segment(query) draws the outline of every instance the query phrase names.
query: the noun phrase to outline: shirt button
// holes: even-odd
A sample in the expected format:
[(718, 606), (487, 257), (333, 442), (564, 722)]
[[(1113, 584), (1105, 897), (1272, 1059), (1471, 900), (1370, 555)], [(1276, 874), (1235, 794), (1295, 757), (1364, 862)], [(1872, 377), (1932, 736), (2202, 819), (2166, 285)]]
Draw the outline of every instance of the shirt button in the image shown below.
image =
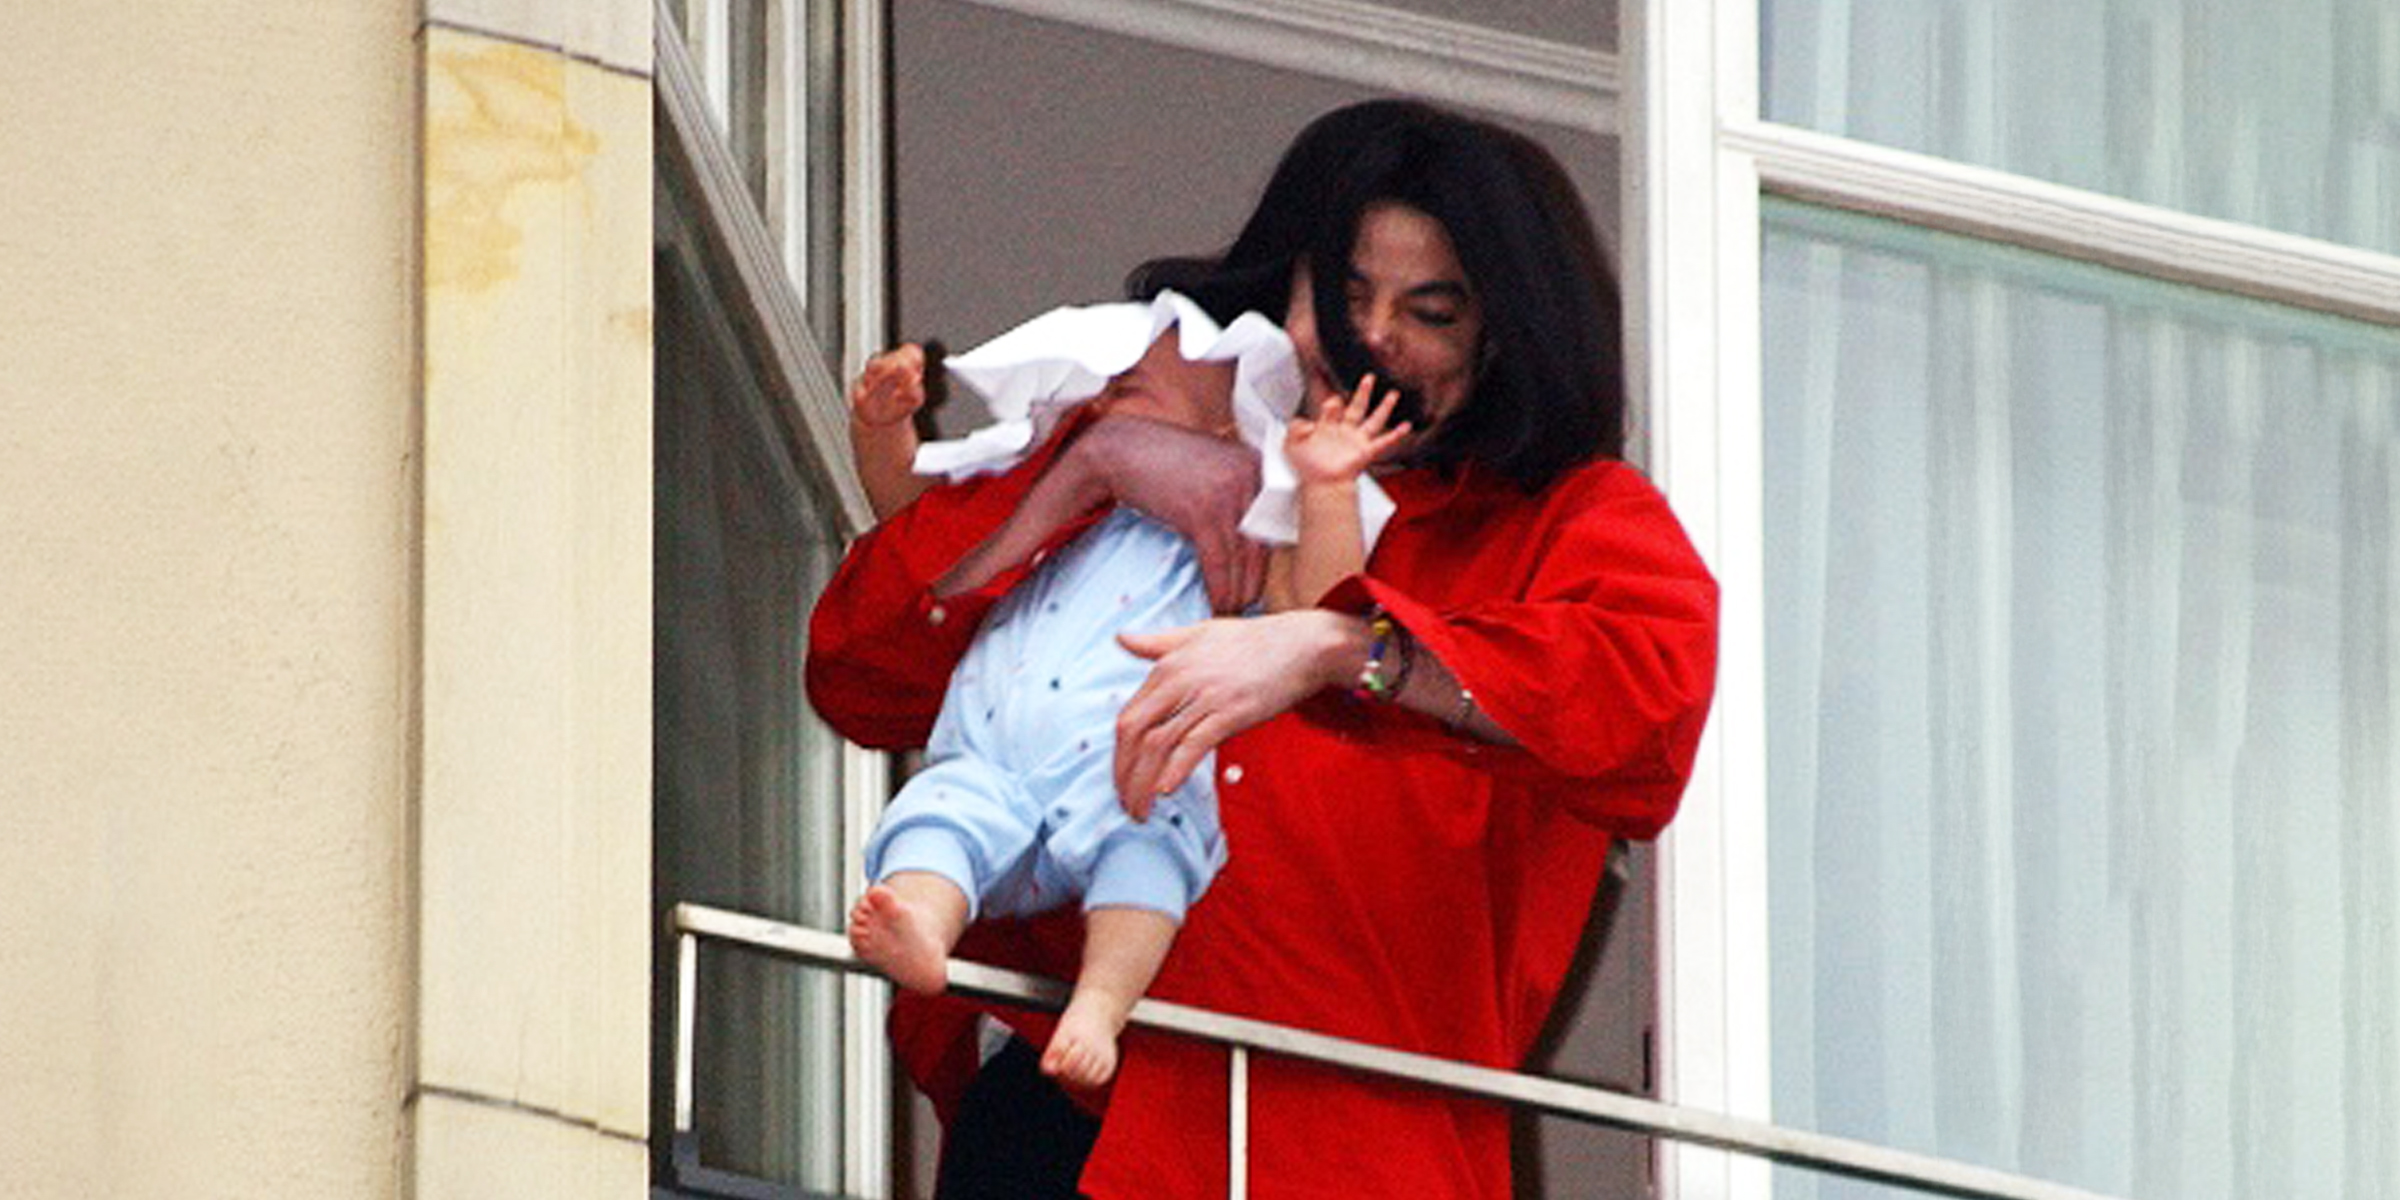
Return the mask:
[(1222, 777), (1227, 784), (1239, 784), (1244, 776), (1244, 769), (1239, 763), (1226, 765), (1222, 771)]
[(946, 606), (935, 604), (927, 611), (926, 618), (930, 625), (939, 626), (947, 620)]
[(1031, 557), (1031, 563), (1036, 566), (1042, 564), (1048, 556), (1049, 552), (1047, 548), (1043, 548), (1035, 551)]

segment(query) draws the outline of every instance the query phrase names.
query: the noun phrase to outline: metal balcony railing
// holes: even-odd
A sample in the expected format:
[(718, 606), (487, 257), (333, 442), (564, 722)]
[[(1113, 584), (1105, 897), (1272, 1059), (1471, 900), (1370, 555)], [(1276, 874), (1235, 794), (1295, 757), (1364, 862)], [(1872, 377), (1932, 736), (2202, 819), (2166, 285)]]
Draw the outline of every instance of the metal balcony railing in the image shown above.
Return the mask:
[[(1247, 1197), (1247, 1074), (1250, 1055), (1261, 1053), (1300, 1059), (1578, 1120), (1930, 1194), (1977, 1200), (2110, 1200), (2098, 1193), (1945, 1159), (1694, 1109), (1596, 1088), (1386, 1048), (1147, 998), (1133, 1009), (1132, 1024), (1221, 1044), (1230, 1048), (1230, 1197)], [(693, 904), (681, 904), (673, 913), (678, 942), (678, 1000), (674, 1111), (675, 1137), (686, 1141), (692, 1133), (694, 1037), (701, 941), (722, 942), (822, 969), (872, 975), (839, 934)], [(949, 987), (966, 996), (1053, 1010), (1063, 1007), (1069, 989), (1061, 982), (955, 959), (950, 964)]]

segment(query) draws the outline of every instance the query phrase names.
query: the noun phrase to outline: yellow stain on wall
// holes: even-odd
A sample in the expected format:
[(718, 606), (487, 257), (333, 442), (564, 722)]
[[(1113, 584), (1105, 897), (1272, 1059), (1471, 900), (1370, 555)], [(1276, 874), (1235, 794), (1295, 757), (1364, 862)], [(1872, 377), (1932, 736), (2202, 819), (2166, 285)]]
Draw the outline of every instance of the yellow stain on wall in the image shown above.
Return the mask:
[(561, 56), (511, 44), (470, 48), (435, 45), (428, 49), (424, 251), (427, 287), (484, 290), (510, 280), (519, 270), (524, 234), (512, 206), (534, 188), (575, 183), (600, 146), (598, 136), (570, 116), (566, 92), (566, 62)]
[(635, 308), (621, 309), (611, 313), (606, 324), (612, 332), (630, 338), (638, 345), (647, 346), (652, 343), (654, 322), (653, 311), (648, 305)]

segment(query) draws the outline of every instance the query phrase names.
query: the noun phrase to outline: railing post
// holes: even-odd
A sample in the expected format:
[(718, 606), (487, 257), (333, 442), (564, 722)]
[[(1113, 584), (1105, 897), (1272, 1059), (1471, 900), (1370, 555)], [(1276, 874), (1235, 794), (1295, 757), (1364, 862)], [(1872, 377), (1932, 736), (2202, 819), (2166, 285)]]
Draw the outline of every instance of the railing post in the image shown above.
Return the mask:
[(689, 1134), (693, 1127), (694, 1053), (698, 980), (698, 937), (686, 931), (678, 937), (678, 963), (674, 1097), (674, 1133), (679, 1136)]
[(1229, 1110), (1229, 1200), (1247, 1200), (1247, 1168), (1248, 1090), (1249, 1058), (1247, 1048), (1236, 1045), (1230, 1050)]

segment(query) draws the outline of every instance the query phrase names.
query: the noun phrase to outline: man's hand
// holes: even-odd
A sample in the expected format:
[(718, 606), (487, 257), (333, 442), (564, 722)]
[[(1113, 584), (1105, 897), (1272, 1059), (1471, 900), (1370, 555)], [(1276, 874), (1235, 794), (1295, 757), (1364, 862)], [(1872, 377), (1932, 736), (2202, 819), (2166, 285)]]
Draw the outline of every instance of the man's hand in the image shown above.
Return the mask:
[(1069, 447), (1052, 470), (1081, 473), (1094, 492), (1150, 515), (1188, 538), (1193, 543), (1213, 609), (1223, 614), (1246, 610), (1264, 586), (1267, 557), (1265, 548), (1239, 534), (1239, 523), (1261, 486), (1256, 455), (1241, 443), (1142, 418), (1123, 416), (1098, 420)]
[(1120, 634), (1119, 641), (1129, 652), (1156, 662), (1143, 684), (1121, 708), (1117, 723), (1113, 772), (1121, 804), (1135, 820), (1146, 820), (1157, 798), (1180, 787), (1205, 756), (1230, 737), (1289, 710), (1313, 694), (1348, 678), (1367, 651), (1366, 621), (1361, 617), (1317, 609), (1300, 610), (1248, 619), (1220, 619), (1148, 634)]

